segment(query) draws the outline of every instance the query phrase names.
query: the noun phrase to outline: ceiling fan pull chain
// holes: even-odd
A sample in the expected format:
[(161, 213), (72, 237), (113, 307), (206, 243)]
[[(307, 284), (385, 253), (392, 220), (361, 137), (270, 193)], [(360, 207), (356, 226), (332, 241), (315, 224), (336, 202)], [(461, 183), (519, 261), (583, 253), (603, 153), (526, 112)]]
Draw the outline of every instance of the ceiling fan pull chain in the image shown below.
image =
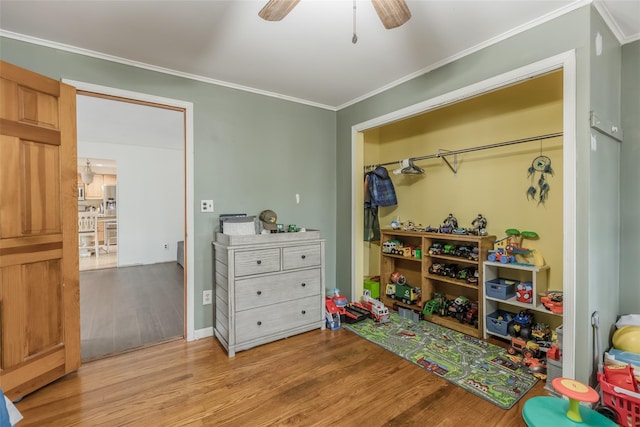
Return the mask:
[(355, 44), (357, 43), (358, 39), (356, 33), (356, 0), (353, 0), (353, 30), (352, 43)]

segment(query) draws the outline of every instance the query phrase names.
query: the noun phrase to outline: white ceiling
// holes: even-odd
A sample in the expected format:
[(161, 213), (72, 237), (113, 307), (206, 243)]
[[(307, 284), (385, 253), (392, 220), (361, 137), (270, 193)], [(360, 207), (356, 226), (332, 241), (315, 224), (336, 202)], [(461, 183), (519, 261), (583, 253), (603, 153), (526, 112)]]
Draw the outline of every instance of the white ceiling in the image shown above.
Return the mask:
[[(357, 44), (351, 44), (353, 28), (353, 0), (304, 0), (281, 22), (266, 22), (257, 16), (266, 0), (219, 0), (215, 1), (163, 0), (115, 1), (1, 0), (0, 5), (0, 35), (41, 43), (59, 48), (133, 64), (211, 82), (267, 94), (332, 109), (338, 109), (530, 27), (589, 3), (587, 0), (406, 0), (413, 18), (400, 28), (385, 31), (369, 0), (357, 0)], [(640, 0), (604, 0), (595, 4), (622, 44), (640, 39)]]

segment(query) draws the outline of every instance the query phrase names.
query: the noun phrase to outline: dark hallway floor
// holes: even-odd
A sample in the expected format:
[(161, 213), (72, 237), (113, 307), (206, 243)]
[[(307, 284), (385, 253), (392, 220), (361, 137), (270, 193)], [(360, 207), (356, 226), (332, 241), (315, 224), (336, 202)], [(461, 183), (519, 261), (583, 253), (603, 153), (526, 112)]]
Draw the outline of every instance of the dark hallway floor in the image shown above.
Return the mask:
[(175, 261), (148, 265), (87, 271), (80, 272), (81, 341), (82, 361), (87, 361), (147, 345), (182, 337), (184, 328), (184, 289), (183, 270)]

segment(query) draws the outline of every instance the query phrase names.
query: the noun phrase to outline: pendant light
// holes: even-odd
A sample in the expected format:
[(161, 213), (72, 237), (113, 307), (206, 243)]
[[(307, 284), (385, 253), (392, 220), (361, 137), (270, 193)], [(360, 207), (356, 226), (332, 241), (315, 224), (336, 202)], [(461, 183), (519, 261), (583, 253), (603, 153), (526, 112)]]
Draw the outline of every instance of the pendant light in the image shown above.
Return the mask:
[(85, 168), (81, 173), (82, 182), (88, 185), (92, 183), (94, 178), (95, 173), (91, 170), (90, 161), (87, 159), (86, 167)]

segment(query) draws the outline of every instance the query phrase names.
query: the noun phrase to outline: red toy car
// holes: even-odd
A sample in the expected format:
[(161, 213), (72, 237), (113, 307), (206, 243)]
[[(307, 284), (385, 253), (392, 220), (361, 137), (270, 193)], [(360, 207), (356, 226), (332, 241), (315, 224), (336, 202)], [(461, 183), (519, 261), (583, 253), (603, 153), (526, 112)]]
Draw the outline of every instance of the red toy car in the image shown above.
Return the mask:
[(545, 296), (540, 298), (541, 303), (545, 306), (545, 308), (556, 314), (563, 314), (563, 295), (562, 291), (549, 291), (545, 293)]

